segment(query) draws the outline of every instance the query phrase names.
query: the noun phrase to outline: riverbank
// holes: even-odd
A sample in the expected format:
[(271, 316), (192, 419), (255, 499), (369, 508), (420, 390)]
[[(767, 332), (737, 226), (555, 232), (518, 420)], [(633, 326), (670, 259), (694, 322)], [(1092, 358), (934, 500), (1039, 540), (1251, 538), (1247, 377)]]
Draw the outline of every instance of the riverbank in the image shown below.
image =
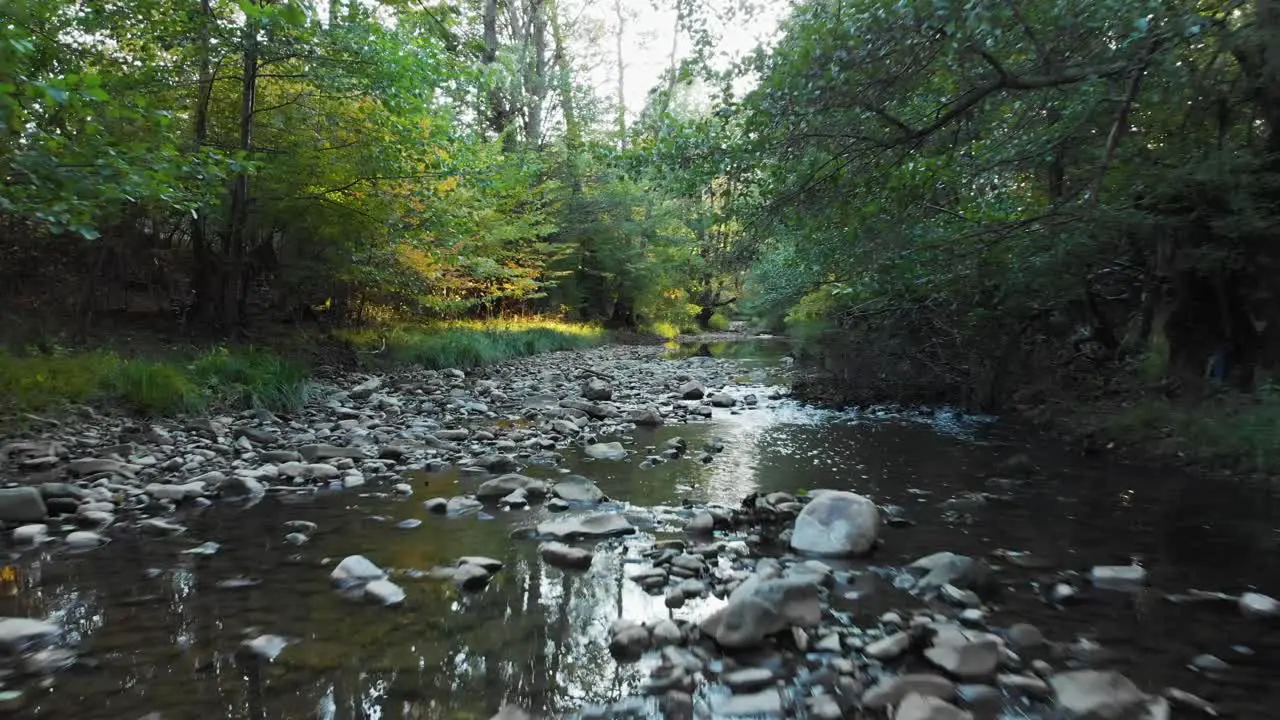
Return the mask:
[[(1246, 591), (1278, 592), (1273, 513), (1234, 485), (1209, 491), (1198, 479), (1072, 458), (1054, 443), (1028, 445), (1000, 425), (947, 412), (837, 412), (812, 408), (786, 396), (785, 347), (737, 343), (718, 356), (652, 346), (610, 347), (532, 356), (482, 368), (339, 374), (324, 381), (296, 413), (242, 412), (186, 421), (100, 416), (4, 444), (5, 473), (20, 486), (0, 493), (0, 510), (13, 525), (10, 594), (0, 594), (0, 614), (48, 621), (28, 650), (49, 646), (10, 687), (25, 717), (120, 718), (159, 712), (171, 720), (216, 716), (344, 717), (375, 708), (427, 717), (488, 717), (506, 702), (542, 718), (835, 717), (905, 708), (908, 689), (987, 718), (1001, 712), (1044, 718), (1084, 703), (1193, 708), (1202, 696), (1224, 715), (1261, 716), (1275, 699), (1274, 610)], [(859, 493), (842, 517), (863, 518), (845, 538), (870, 557), (824, 558), (792, 550), (804, 514), (824, 497), (822, 487)]]

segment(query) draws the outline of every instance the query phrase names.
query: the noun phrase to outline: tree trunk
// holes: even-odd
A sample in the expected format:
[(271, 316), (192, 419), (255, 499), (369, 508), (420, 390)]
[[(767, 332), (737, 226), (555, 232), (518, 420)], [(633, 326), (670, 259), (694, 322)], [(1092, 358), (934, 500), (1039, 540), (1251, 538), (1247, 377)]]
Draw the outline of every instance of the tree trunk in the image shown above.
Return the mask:
[[(192, 281), (195, 297), (193, 312), (202, 323), (211, 323), (216, 313), (217, 301), (216, 296), (217, 276), (214, 258), (210, 250), (208, 234), (208, 219), (204, 209), (200, 207), (193, 210), (191, 222), (192, 254), (193, 263)], [(210, 0), (201, 0), (200, 54), (197, 98), (194, 110), (194, 130), (195, 152), (199, 153), (207, 141), (209, 107), (212, 93), (213, 77), (211, 57), (210, 25), (213, 19)]]
[(543, 115), (545, 99), (547, 93), (546, 20), (545, 0), (529, 0), (528, 11), (532, 15), (529, 19), (532, 56), (531, 62), (526, 62), (525, 70), (526, 80), (526, 91), (530, 97), (526, 112), (526, 138), (531, 146), (540, 147), (542, 139)]
[(617, 117), (619, 147), (626, 149), (627, 144), (626, 129), (626, 104), (624, 88), (624, 81), (625, 69), (623, 51), (623, 36), (625, 28), (625, 22), (622, 7), (621, 0), (614, 0), (614, 8), (617, 20), (617, 26), (615, 36), (617, 71), (617, 100), (618, 104)]
[[(483, 11), (483, 27), (484, 49), (481, 59), (484, 65), (491, 68), (495, 65), (498, 51), (497, 18), (497, 0), (485, 0)], [(507, 112), (505, 99), (501, 88), (495, 84), (489, 91), (489, 105), (488, 124), (491, 131), (498, 137), (504, 138), (504, 147), (508, 144), (505, 135), (507, 127)]]
[[(243, 283), (243, 267), (249, 232), (249, 175), (242, 171), (233, 178), (230, 206), (230, 225), (224, 248), (225, 267), (222, 274), (221, 317), (224, 327), (231, 328), (241, 323), (240, 311), (244, 304), (240, 301), (242, 289), (238, 286)], [(243, 55), (239, 139), (238, 148), (247, 155), (252, 152), (257, 82), (259, 67), (258, 22), (255, 18), (246, 18)]]

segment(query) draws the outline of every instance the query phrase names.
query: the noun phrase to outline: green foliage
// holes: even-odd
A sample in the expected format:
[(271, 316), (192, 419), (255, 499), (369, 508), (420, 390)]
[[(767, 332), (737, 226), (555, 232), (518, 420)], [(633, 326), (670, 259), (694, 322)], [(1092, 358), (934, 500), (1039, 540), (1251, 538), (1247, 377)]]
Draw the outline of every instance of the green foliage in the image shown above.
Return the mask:
[(126, 359), (112, 353), (92, 352), (63, 355), (14, 355), (0, 352), (0, 409), (39, 410), (68, 403), (105, 402), (150, 415), (259, 407), (275, 410), (296, 410), (305, 401), (306, 373), (303, 368), (264, 351), (215, 349), (199, 356), (190, 362)]
[(719, 332), (727, 331), (730, 326), (730, 321), (728, 317), (721, 313), (718, 312), (713, 314), (708, 321), (708, 329)]
[(1207, 463), (1220, 464), (1237, 471), (1274, 473), (1280, 469), (1280, 397), (1273, 392), (1263, 392), (1256, 396), (1245, 396), (1229, 393), (1210, 401), (1189, 405), (1163, 400), (1143, 400), (1110, 418), (1106, 424), (1106, 430), (1123, 441), (1157, 444), (1161, 452)]
[(374, 328), (339, 333), (339, 337), (364, 350), (372, 361), (390, 365), (409, 364), (435, 369), (477, 367), (515, 358), (553, 351), (584, 348), (603, 343), (608, 337), (599, 326), (536, 318), (508, 320), (440, 322), (425, 325)]

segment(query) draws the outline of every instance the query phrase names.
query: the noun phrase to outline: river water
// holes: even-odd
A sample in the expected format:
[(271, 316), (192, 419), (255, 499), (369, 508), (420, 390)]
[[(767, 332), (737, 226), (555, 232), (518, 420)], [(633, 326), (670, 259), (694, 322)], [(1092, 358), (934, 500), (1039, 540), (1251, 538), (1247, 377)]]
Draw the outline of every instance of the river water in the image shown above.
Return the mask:
[[(534, 543), (511, 535), (548, 517), (542, 507), (453, 519), (426, 513), (422, 500), (468, 489), (479, 481), (448, 473), (415, 475), (411, 498), (363, 489), (299, 496), (270, 496), (248, 509), (219, 505), (185, 517), (186, 535), (165, 539), (120, 537), (103, 549), (78, 555), (54, 550), (14, 554), (0, 585), (0, 614), (51, 618), (67, 627), (85, 660), (40, 687), (30, 687), (20, 717), (179, 720), (218, 718), (489, 718), (504, 701), (554, 715), (636, 694), (651, 663), (619, 664), (607, 652), (608, 627), (615, 618), (702, 617), (721, 602), (711, 597), (673, 611), (625, 577), (654, 538), (679, 537), (688, 502), (736, 505), (750, 492), (845, 487), (902, 508), (910, 526), (885, 530), (885, 544), (871, 559), (851, 564), (866, 573), (868, 591), (854, 618), (870, 621), (889, 608), (911, 611), (921, 602), (893, 588), (895, 568), (940, 549), (982, 557), (1001, 549), (1031, 553), (1040, 563), (1001, 571), (1003, 592), (992, 605), (990, 623), (1034, 622), (1054, 642), (1089, 639), (1114, 654), (1108, 661), (1149, 691), (1172, 685), (1205, 697), (1237, 717), (1276, 717), (1280, 631), (1244, 621), (1232, 605), (1174, 604), (1161, 597), (1193, 588), (1238, 593), (1251, 587), (1280, 595), (1280, 541), (1272, 495), (1266, 489), (1085, 458), (990, 419), (964, 417), (950, 412), (826, 411), (784, 400), (765, 403), (768, 375), (786, 348), (775, 342), (742, 343), (678, 349), (737, 357), (744, 368), (739, 395), (755, 391), (763, 401), (753, 410), (716, 410), (713, 420), (639, 432), (623, 441), (636, 451), (679, 435), (697, 449), (714, 436), (727, 448), (707, 465), (690, 458), (641, 469), (639, 451), (620, 463), (570, 457), (567, 469), (587, 476), (621, 504), (643, 533), (601, 545), (590, 571), (569, 573), (544, 565)], [(397, 577), (409, 596), (401, 608), (385, 608), (346, 600), (329, 588), (327, 564), (354, 553), (400, 571), (426, 570), (467, 554), (502, 559), (505, 567), (482, 592), (460, 592), (448, 583)], [(1139, 595), (1088, 591), (1080, 602), (1061, 608), (1043, 601), (1036, 588), (1068, 571), (1133, 560), (1148, 568), (1153, 590)], [(963, 491), (985, 491), (1001, 460), (1025, 452), (1039, 469), (1037, 478), (979, 506), (940, 506)], [(263, 633), (282, 635), (292, 642), (273, 663), (237, 652), (244, 639)], [(282, 524), (289, 520), (312, 520), (320, 529), (306, 546), (287, 544)], [(1233, 666), (1215, 678), (1186, 668), (1188, 660), (1212, 652)], [(222, 544), (213, 557), (180, 554), (207, 539)], [(556, 470), (534, 468), (526, 473), (552, 477)]]

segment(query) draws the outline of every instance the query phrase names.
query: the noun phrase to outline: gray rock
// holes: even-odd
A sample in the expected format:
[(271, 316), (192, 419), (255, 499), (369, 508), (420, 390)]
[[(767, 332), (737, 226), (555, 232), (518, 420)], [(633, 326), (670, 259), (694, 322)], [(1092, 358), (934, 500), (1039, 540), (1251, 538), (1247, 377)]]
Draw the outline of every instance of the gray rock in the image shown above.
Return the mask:
[(913, 673), (883, 679), (864, 693), (861, 700), (863, 706), (870, 710), (882, 709), (899, 704), (904, 697), (912, 693), (950, 701), (955, 695), (955, 686), (953, 682), (939, 675), (922, 673)]
[(717, 393), (710, 396), (709, 401), (714, 407), (727, 408), (735, 407), (736, 401), (731, 395), (723, 393)]
[(47, 509), (39, 490), (33, 487), (0, 488), (0, 521), (8, 523), (36, 523), (45, 519), (47, 515)]
[(621, 460), (625, 458), (627, 453), (624, 447), (618, 442), (610, 442), (606, 443), (599, 443), (587, 445), (584, 449), (585, 454), (589, 457), (599, 460)]
[(68, 547), (76, 549), (88, 549), (100, 547), (106, 543), (107, 539), (95, 532), (89, 531), (75, 531), (70, 533), (66, 536), (65, 541)]
[(1049, 684), (1055, 693), (1057, 705), (1068, 717), (1092, 720), (1123, 720), (1135, 715), (1148, 700), (1148, 696), (1144, 693), (1126, 677), (1115, 671), (1080, 670), (1058, 673), (1049, 679)]
[(695, 380), (691, 380), (679, 386), (677, 392), (684, 400), (701, 400), (705, 395), (705, 388), (701, 383)]
[(654, 646), (659, 648), (678, 644), (683, 641), (683, 633), (673, 620), (668, 618), (664, 618), (655, 623), (651, 631), (651, 638)]
[(864, 649), (864, 653), (868, 656), (881, 661), (897, 658), (907, 651), (911, 644), (911, 636), (905, 632), (898, 632), (869, 644)]
[(1048, 698), (1051, 693), (1049, 685), (1040, 678), (1029, 675), (1009, 674), (997, 674), (996, 681), (1001, 688), (1038, 699)]
[(713, 533), (715, 526), (715, 518), (710, 512), (703, 510), (696, 513), (692, 519), (686, 524), (684, 529), (686, 533), (697, 535), (709, 535)]
[(650, 645), (651, 635), (649, 630), (635, 621), (619, 619), (611, 627), (609, 648), (611, 653), (620, 660), (637, 660)]
[(726, 605), (701, 623), (702, 630), (724, 648), (731, 649), (756, 647), (767, 637), (794, 626), (815, 628), (822, 618), (818, 585), (811, 582), (781, 579), (765, 579), (757, 575), (746, 581), (731, 594)]
[(264, 496), (266, 492), (266, 487), (256, 479), (239, 475), (233, 475), (220, 485), (219, 489), (223, 497), (241, 499), (255, 499)]
[(529, 503), (528, 493), (522, 489), (517, 489), (499, 499), (498, 504), (502, 506), (514, 509), (525, 508)]
[(1231, 666), (1226, 662), (1213, 654), (1199, 654), (1191, 660), (1190, 666), (1196, 670), (1207, 672), (1225, 672), (1230, 670)]
[(736, 694), (721, 699), (713, 704), (715, 718), (759, 718), (764, 717), (768, 718), (783, 717), (784, 707), (780, 691), (776, 688), (769, 688), (753, 694)]
[(1246, 592), (1241, 595), (1238, 602), (1241, 613), (1246, 617), (1252, 619), (1272, 619), (1280, 617), (1280, 601), (1269, 596), (1253, 592)]
[(590, 551), (582, 548), (574, 547), (560, 542), (552, 541), (543, 543), (539, 547), (540, 555), (546, 563), (557, 567), (573, 569), (587, 569), (591, 564), (595, 555)]
[(291, 462), (301, 462), (302, 458), (301, 454), (296, 451), (290, 450), (269, 450), (261, 453), (260, 457), (265, 462), (276, 464), (281, 464)]
[(614, 513), (601, 513), (592, 515), (568, 517), (558, 520), (539, 523), (536, 530), (538, 535), (562, 540), (580, 538), (598, 538), (632, 534), (636, 532), (635, 528), (623, 515)]
[(547, 491), (546, 482), (514, 473), (509, 473), (487, 481), (481, 484), (476, 491), (476, 497), (484, 500), (504, 497), (517, 490), (522, 490), (531, 498), (543, 497)]
[(568, 502), (592, 504), (598, 503), (607, 499), (605, 495), (595, 483), (588, 479), (579, 475), (569, 475), (551, 487), (551, 494)]
[(628, 421), (640, 426), (656, 427), (664, 424), (664, 419), (658, 409), (652, 406), (645, 407), (636, 409), (627, 416)]
[(185, 533), (186, 527), (176, 523), (159, 518), (150, 518), (142, 520), (138, 524), (139, 530), (145, 534), (162, 537), (175, 536)]
[(447, 575), (459, 587), (465, 589), (477, 589), (485, 586), (493, 576), (493, 572), (482, 566), (468, 563), (462, 563), (451, 569), (440, 569), (439, 575), (443, 576)]
[(288, 639), (278, 635), (262, 635), (246, 641), (241, 645), (247, 653), (261, 658), (268, 661), (274, 661), (289, 643)]
[(1094, 586), (1101, 589), (1129, 592), (1135, 592), (1140, 590), (1146, 585), (1147, 577), (1147, 572), (1144, 568), (1134, 565), (1127, 566), (1097, 566), (1091, 569), (1090, 577)]
[(360, 555), (353, 555), (345, 558), (335, 567), (330, 576), (333, 583), (340, 585), (348, 585), (356, 583), (383, 579), (387, 576), (385, 572), (365, 557)]
[(298, 451), (306, 462), (315, 463), (322, 460), (347, 458), (354, 459), (363, 459), (367, 457), (365, 451), (358, 447), (342, 447), (324, 444), (310, 444), (301, 446)]
[(444, 513), (448, 511), (449, 499), (438, 497), (425, 501), (423, 504), (426, 510), (433, 513)]
[(483, 508), (483, 503), (475, 498), (467, 496), (456, 496), (448, 500), (446, 504), (446, 513), (450, 516), (458, 516), (476, 512)]
[(387, 606), (400, 604), (406, 597), (404, 590), (391, 581), (383, 579), (376, 579), (369, 582), (364, 586), (363, 593), (365, 597)]
[(581, 393), (586, 399), (593, 401), (606, 401), (611, 399), (613, 395), (613, 390), (611, 385), (606, 381), (600, 378), (593, 377), (585, 381), (582, 386)]
[(954, 676), (966, 680), (981, 680), (993, 676), (1000, 660), (1000, 646), (994, 639), (984, 638), (972, 641), (937, 645), (926, 650), (924, 655), (930, 662)]
[(1026, 623), (1016, 623), (1007, 630), (1007, 638), (1010, 645), (1016, 650), (1026, 650), (1040, 647), (1045, 644), (1045, 638), (1039, 629), (1033, 625)]
[(974, 608), (981, 605), (981, 601), (977, 594), (970, 590), (961, 589), (951, 584), (945, 584), (940, 589), (940, 597), (944, 600), (954, 605), (969, 608)]
[(22, 545), (32, 545), (40, 542), (47, 538), (48, 532), (48, 526), (43, 523), (23, 525), (14, 529), (12, 536), (15, 544)]
[(939, 698), (913, 692), (906, 695), (898, 705), (892, 720), (973, 720), (973, 715)]
[(116, 460), (93, 458), (84, 458), (70, 461), (67, 466), (67, 470), (74, 476), (80, 477), (108, 473), (130, 478), (135, 477), (137, 467)]
[(727, 673), (721, 677), (721, 681), (735, 691), (749, 691), (761, 688), (775, 681), (776, 675), (773, 670), (762, 667), (752, 667), (738, 670)]
[(9, 656), (15, 657), (31, 651), (50, 647), (58, 642), (62, 632), (60, 626), (41, 620), (23, 617), (2, 617), (0, 621), (0, 646)]
[(483, 468), (491, 472), (498, 473), (511, 473), (519, 468), (519, 464), (515, 459), (508, 455), (496, 453), (491, 453), (473, 459), (470, 464), (474, 466)]
[(791, 539), (791, 548), (799, 552), (828, 556), (862, 555), (870, 551), (876, 541), (879, 527), (879, 513), (875, 503), (863, 496), (843, 491), (825, 491), (813, 498), (796, 519)]
[(986, 582), (990, 569), (983, 563), (970, 557), (948, 552), (939, 552), (919, 559), (907, 566), (909, 571), (925, 573), (918, 581), (916, 587), (922, 590), (939, 589), (949, 584), (962, 589), (971, 589)]

